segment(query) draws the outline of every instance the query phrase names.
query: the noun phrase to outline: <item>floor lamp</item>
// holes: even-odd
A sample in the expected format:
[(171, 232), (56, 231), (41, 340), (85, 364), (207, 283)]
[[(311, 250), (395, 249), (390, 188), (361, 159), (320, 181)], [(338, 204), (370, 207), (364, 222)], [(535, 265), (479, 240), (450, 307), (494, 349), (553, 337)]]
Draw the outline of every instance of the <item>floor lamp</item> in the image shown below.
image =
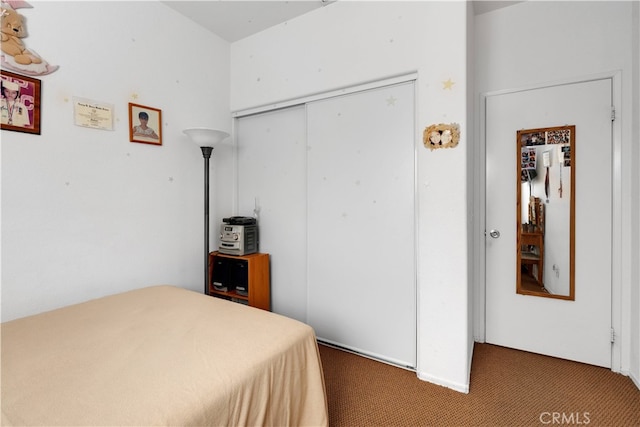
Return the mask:
[(205, 161), (204, 168), (204, 293), (209, 296), (209, 271), (208, 267), (209, 247), (209, 239), (210, 241), (209, 231), (209, 162), (214, 146), (230, 135), (223, 131), (206, 128), (190, 128), (183, 131), (191, 140), (200, 147)]

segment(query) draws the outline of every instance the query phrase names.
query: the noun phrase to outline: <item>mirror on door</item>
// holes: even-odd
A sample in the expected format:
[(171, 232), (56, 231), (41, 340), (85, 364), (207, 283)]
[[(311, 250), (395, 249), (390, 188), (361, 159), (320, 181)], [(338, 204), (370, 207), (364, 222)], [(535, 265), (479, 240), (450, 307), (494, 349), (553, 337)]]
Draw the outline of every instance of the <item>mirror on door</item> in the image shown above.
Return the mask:
[(517, 163), (517, 196), (516, 200), (517, 234), (517, 271), (516, 292), (520, 294), (571, 300), (575, 300), (574, 277), (574, 239), (575, 147), (575, 125), (534, 129), (517, 131), (518, 156)]

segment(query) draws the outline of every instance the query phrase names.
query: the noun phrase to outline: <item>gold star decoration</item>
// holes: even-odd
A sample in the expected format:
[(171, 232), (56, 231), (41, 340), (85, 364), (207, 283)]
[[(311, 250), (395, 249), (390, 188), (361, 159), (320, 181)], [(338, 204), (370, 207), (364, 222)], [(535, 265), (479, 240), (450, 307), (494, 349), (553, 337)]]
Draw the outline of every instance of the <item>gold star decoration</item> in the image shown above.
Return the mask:
[(131, 96), (132, 99), (136, 100), (138, 98), (138, 94), (137, 93), (133, 93)]
[(452, 81), (450, 77), (448, 80), (442, 82), (443, 84), (443, 89), (446, 90), (452, 90), (452, 88), (455, 83), (455, 82)]

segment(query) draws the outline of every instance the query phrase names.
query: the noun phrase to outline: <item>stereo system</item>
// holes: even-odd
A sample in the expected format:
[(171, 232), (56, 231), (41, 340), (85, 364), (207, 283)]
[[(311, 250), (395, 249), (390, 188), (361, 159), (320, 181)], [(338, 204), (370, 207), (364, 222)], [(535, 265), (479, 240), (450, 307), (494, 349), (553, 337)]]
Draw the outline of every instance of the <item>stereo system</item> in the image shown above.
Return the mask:
[(258, 252), (258, 228), (256, 218), (235, 216), (233, 217), (223, 218), (223, 222), (220, 227), (220, 239), (219, 252), (224, 254), (241, 256)]

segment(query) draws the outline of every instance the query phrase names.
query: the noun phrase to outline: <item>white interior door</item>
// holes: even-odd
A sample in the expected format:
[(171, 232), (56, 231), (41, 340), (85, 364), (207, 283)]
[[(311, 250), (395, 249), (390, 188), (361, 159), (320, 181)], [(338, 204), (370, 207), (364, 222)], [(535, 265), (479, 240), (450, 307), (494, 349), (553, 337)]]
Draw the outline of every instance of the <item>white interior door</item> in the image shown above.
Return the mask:
[[(494, 344), (606, 367), (611, 367), (612, 177), (612, 126), (611, 122), (612, 86), (611, 79), (598, 80), (497, 95), (487, 97), (486, 114), (486, 341)], [(517, 130), (576, 124), (575, 152), (572, 159), (575, 172), (575, 301), (571, 301), (516, 294), (516, 188)], [(494, 228), (501, 233), (500, 238), (491, 238), (488, 232)]]
[(415, 367), (416, 355), (414, 191), (414, 86), (411, 82), (313, 102), (307, 106), (308, 112), (308, 320), (320, 339), (399, 365)]

